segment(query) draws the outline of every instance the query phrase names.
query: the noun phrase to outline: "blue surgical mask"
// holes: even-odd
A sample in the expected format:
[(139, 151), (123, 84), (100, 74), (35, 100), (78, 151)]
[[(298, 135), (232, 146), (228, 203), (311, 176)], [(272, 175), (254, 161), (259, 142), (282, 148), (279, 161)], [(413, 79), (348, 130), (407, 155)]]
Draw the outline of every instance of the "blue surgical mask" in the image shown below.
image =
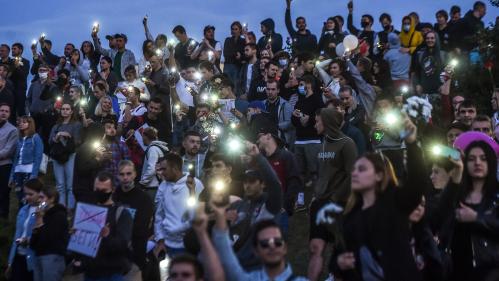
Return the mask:
[(288, 63), (287, 59), (279, 59), (279, 64), (283, 67), (287, 65)]
[(302, 86), (298, 86), (298, 93), (301, 95), (305, 95), (306, 93), (305, 86), (301, 85)]

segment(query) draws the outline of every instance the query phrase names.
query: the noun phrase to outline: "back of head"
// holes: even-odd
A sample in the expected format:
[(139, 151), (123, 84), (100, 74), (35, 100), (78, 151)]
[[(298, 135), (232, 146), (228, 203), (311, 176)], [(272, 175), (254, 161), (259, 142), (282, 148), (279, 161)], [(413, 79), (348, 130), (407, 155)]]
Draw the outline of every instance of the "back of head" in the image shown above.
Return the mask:
[(400, 46), (400, 38), (397, 34), (393, 33), (389, 33), (388, 37), (388, 41), (391, 49), (399, 48)]
[(340, 129), (344, 119), (342, 114), (337, 110), (333, 107), (328, 107), (330, 108), (325, 108), (321, 109), (319, 114), (320, 114), (321, 119), (324, 126), (326, 136), (327, 136), (331, 138), (335, 138), (343, 136), (343, 134)]

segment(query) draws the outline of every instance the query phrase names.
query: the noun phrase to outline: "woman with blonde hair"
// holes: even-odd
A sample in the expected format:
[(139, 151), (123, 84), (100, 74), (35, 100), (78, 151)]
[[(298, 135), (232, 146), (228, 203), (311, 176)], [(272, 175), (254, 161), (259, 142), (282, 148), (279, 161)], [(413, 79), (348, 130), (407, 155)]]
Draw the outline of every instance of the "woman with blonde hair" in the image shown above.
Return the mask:
[(18, 119), (19, 138), (17, 144), (16, 152), (14, 156), (12, 168), (9, 181), (9, 186), (14, 187), (20, 203), (19, 208), (23, 206), (22, 198), (24, 197), (23, 190), (23, 186), (28, 180), (37, 178), (42, 160), (44, 147), (43, 142), (39, 135), (36, 132), (35, 122), (33, 118), (29, 116), (23, 116)]

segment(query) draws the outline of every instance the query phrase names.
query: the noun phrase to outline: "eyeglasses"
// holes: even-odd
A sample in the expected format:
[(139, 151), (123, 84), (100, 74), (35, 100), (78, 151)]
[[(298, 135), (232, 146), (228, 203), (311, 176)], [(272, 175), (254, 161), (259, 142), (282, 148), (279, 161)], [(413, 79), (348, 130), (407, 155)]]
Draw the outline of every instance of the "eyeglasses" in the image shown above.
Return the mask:
[(168, 280), (172, 280), (180, 277), (185, 279), (190, 277), (193, 276), (193, 273), (185, 271), (183, 272), (171, 272), (169, 275), (169, 276)]
[(279, 248), (283, 246), (284, 245), (284, 241), (283, 238), (278, 237), (274, 237), (274, 238), (267, 239), (263, 239), (258, 241), (258, 245), (263, 249), (268, 249), (271, 245), (276, 248)]

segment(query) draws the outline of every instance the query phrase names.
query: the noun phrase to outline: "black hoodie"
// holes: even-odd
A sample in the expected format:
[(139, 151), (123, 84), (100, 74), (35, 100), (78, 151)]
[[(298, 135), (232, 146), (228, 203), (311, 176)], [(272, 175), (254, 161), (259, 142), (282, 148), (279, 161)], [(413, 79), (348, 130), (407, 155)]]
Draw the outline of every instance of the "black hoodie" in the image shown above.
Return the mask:
[(290, 36), (292, 40), (292, 46), (293, 56), (303, 53), (308, 53), (316, 55), (317, 50), (317, 40), (316, 36), (312, 34), (309, 30), (306, 30), (306, 34), (302, 34), (297, 31), (293, 28), (292, 22), (291, 20), (290, 9), (286, 9), (285, 16), (285, 21), (286, 27)]
[(322, 150), (318, 156), (319, 167), (318, 174), (318, 178), (314, 192), (317, 199), (330, 199), (343, 205), (346, 203), (350, 190), (350, 175), (355, 161), (357, 157), (357, 151), (355, 143), (340, 130), (343, 119), (342, 114), (333, 108), (325, 108), (320, 111), (320, 116), (324, 126), (324, 139), (322, 143)]
[(36, 256), (40, 256), (52, 254), (65, 256), (69, 236), (68, 229), (67, 215), (66, 208), (62, 205), (56, 204), (46, 211), (43, 218), (43, 223), (42, 227), (34, 228), (30, 243), (32, 248), (35, 252)]
[(282, 38), (281, 34), (275, 33), (275, 25), (274, 21), (270, 18), (267, 19), (263, 20), (260, 24), (264, 26), (268, 29), (268, 31), (264, 36), (260, 38), (257, 44), (258, 48), (258, 50), (262, 50), (265, 49), (269, 39), (273, 40), (271, 41), (272, 51), (274, 54), (281, 50), (282, 50)]

